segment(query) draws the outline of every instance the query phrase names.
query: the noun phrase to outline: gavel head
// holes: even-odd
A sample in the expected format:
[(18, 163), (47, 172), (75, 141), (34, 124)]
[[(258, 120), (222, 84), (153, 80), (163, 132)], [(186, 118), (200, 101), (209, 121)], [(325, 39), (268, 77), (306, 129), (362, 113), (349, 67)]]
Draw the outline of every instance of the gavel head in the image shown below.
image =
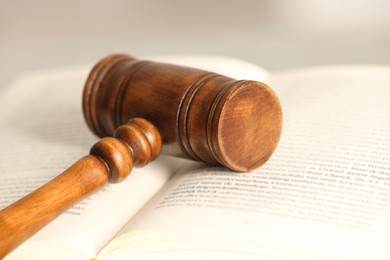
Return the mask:
[(250, 171), (264, 164), (270, 157), (276, 148), (280, 137), (282, 126), (282, 113), (280, 104), (277, 97), (269, 87), (259, 82), (243, 80), (237, 80), (208, 71), (180, 66), (136, 59), (127, 55), (110, 55), (97, 63), (88, 76), (83, 95), (83, 109), (87, 124), (92, 131), (100, 137), (111, 136), (116, 128), (131, 118), (140, 117), (147, 119), (155, 125), (162, 136), (164, 153), (192, 159), (212, 164), (221, 164), (236, 171)]

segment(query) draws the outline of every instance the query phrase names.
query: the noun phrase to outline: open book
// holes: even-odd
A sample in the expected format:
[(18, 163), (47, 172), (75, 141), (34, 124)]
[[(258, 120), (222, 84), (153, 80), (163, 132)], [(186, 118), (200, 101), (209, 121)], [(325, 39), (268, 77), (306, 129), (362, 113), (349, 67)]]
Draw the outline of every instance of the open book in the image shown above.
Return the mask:
[[(239, 173), (186, 160), (163, 156), (143, 169), (137, 169), (122, 183), (108, 186), (102, 191), (73, 207), (10, 254), (5, 259), (154, 259), (267, 259), (390, 259), (390, 219), (390, 67), (373, 66), (325, 67), (270, 74), (252, 64), (228, 58), (199, 57), (160, 57), (155, 59), (214, 71), (236, 78), (252, 79), (267, 82), (279, 96), (284, 112), (284, 125), (280, 146), (267, 164), (251, 173)], [(51, 179), (88, 152), (90, 147), (96, 140), (83, 121), (81, 106), (82, 87), (92, 65), (61, 70), (30, 74), (20, 78), (0, 96), (0, 159), (0, 209)]]

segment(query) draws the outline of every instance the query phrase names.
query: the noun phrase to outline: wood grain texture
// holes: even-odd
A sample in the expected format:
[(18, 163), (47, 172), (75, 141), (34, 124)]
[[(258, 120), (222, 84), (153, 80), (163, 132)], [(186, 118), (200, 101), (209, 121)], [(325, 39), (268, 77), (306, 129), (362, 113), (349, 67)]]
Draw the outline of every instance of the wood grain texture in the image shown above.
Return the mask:
[(138, 118), (134, 118), (118, 129), (115, 138), (107, 137), (100, 140), (91, 148), (90, 155), (84, 157), (78, 161), (57, 177), (35, 191), (0, 211), (0, 259), (6, 255), (38, 231), (76, 203), (100, 190), (109, 182), (116, 183), (125, 179), (131, 172), (133, 165), (133, 161), (142, 166), (155, 159), (160, 153), (162, 144), (160, 135), (156, 128), (146, 120)]
[(212, 164), (220, 164), (237, 171), (250, 171), (264, 164), (270, 157), (276, 148), (281, 134), (282, 124), (282, 111), (277, 97), (269, 87), (259, 82), (243, 80), (239, 81), (219, 74), (198, 69), (137, 59), (127, 55), (110, 55), (99, 62), (93, 69), (87, 80), (84, 91), (83, 107), (86, 120), (91, 130), (100, 137), (111, 136), (115, 128), (130, 118), (137, 117), (145, 118), (153, 123), (159, 130), (163, 139), (163, 152), (169, 154), (201, 161)]

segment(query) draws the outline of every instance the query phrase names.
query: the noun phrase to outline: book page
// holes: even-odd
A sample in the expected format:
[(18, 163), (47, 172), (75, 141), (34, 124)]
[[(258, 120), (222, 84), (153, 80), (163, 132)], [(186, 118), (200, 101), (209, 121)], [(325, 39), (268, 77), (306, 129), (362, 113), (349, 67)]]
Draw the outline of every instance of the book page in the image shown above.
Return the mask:
[[(59, 174), (76, 161), (88, 153), (91, 146), (97, 141), (84, 122), (81, 105), (83, 87), (92, 65), (32, 73), (21, 78), (8, 88), (0, 98), (0, 127), (1, 131), (0, 142), (0, 195), (0, 209), (3, 208), (47, 182)], [(177, 170), (182, 165), (184, 160), (163, 156), (155, 162), (142, 169), (134, 169), (130, 176), (122, 183), (107, 186), (100, 192), (76, 205), (31, 238), (7, 257), (7, 259), (31, 259), (32, 255), (38, 259), (88, 259), (96, 256), (96, 254), (167, 181)], [(199, 67), (219, 72), (226, 72), (233, 77), (239, 76), (266, 79), (266, 73), (256, 66), (239, 60), (217, 57), (168, 56), (156, 58), (161, 61)]]
[(175, 176), (168, 185), (120, 234), (101, 254), (102, 258), (129, 257), (133, 259), (153, 259), (156, 255), (178, 260), (186, 252), (191, 252), (186, 259), (206, 254), (213, 257), (229, 255), (241, 259), (389, 259), (390, 253), (387, 242), (390, 238), (390, 90), (390, 68), (374, 67), (338, 67), (307, 70), (281, 74), (272, 81), (271, 85), (279, 95), (284, 110), (284, 125), (281, 142), (276, 152), (266, 165), (251, 173), (235, 173), (222, 168), (212, 168), (202, 165), (195, 165)]

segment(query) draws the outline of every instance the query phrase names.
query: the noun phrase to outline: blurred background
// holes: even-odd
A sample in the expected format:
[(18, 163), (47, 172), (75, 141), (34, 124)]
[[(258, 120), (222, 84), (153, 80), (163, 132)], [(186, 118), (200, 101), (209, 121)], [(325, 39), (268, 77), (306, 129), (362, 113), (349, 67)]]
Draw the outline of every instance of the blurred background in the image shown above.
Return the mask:
[(218, 0), (200, 0), (194, 1), (172, 0), (159, 1), (155, 0), (96, 0), (92, 1), (80, 0), (55, 1), (45, 0), (23, 1), (19, 0), (0, 0), (0, 91), (17, 76), (27, 71), (61, 67), (88, 63), (93, 64), (105, 55), (115, 52), (123, 52), (139, 56), (175, 54), (208, 54), (229, 56), (244, 59), (257, 64), (271, 71), (308, 66), (328, 64), (390, 64), (390, 1), (380, 0)]

